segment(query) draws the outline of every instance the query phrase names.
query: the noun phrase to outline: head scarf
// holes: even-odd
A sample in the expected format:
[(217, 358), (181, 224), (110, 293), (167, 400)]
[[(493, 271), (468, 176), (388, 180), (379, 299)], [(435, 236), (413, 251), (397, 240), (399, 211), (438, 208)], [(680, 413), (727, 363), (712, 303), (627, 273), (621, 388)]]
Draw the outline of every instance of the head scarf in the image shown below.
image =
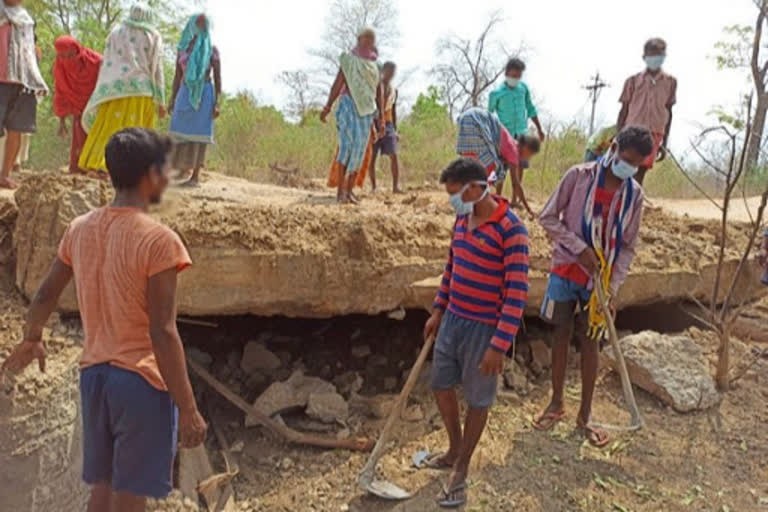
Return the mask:
[(9, 23), (13, 26), (8, 47), (8, 80), (20, 83), (27, 89), (36, 92), (47, 92), (48, 88), (39, 69), (35, 51), (34, 21), (25, 8), (20, 5), (14, 6), (8, 6), (0, 0), (0, 24)]
[[(195, 110), (199, 109), (213, 52), (213, 48), (210, 36), (210, 25), (208, 17), (203, 14), (197, 14), (190, 17), (183, 31), (178, 47), (179, 54), (185, 57), (186, 65), (184, 81), (188, 89), (190, 102)], [(198, 25), (199, 18), (204, 19), (205, 28), (201, 29)]]
[(359, 41), (362, 37), (369, 37), (375, 40), (375, 30), (369, 27), (366, 27), (361, 29), (358, 33), (357, 39), (358, 41), (352, 51), (353, 54), (361, 58), (373, 61), (378, 60), (378, 52), (375, 46), (371, 49), (364, 49), (360, 46)]
[(137, 2), (131, 6), (128, 17), (123, 22), (123, 24), (148, 31), (155, 31), (156, 29), (153, 23), (153, 12), (148, 5), (142, 2)]
[(102, 58), (100, 54), (83, 46), (71, 36), (61, 36), (54, 41), (57, 54), (75, 50), (74, 56), (67, 58), (57, 57), (54, 64), (54, 77), (55, 83), (53, 104), (55, 114), (59, 117), (73, 115), (77, 116), (81, 115), (96, 85)]
[(95, 121), (99, 105), (111, 100), (132, 97), (148, 97), (153, 99), (156, 105), (165, 105), (165, 83), (163, 63), (164, 53), (162, 35), (150, 22), (153, 18), (152, 11), (144, 3), (136, 3), (131, 7), (129, 15), (121, 24), (114, 27), (108, 37), (104, 52), (103, 61), (96, 86), (82, 116), (82, 127), (88, 132)]

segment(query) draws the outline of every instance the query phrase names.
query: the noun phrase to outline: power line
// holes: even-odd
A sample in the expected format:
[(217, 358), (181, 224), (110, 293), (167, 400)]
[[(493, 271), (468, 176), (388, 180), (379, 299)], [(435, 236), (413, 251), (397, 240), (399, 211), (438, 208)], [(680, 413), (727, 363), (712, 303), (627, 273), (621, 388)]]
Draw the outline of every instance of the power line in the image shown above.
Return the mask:
[(592, 105), (591, 108), (589, 135), (590, 137), (594, 132), (594, 125), (596, 105), (602, 89), (611, 85), (601, 79), (598, 71), (595, 76), (591, 77), (591, 82), (587, 85), (583, 86), (584, 89), (588, 90)]

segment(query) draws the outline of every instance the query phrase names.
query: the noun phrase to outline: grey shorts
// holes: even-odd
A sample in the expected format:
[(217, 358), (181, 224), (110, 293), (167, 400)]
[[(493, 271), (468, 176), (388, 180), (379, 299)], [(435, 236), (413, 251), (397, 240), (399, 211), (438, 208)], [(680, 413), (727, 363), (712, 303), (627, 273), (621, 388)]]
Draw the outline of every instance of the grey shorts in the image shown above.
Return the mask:
[(397, 134), (395, 129), (393, 123), (387, 121), (385, 134), (382, 138), (377, 140), (374, 145), (374, 150), (377, 154), (390, 155), (397, 154), (398, 149), (397, 146)]
[(18, 84), (14, 84), (0, 83), (0, 121), (4, 130), (23, 133), (32, 133), (36, 132), (37, 99), (34, 93), (24, 92), (23, 87)]
[(498, 380), (496, 376), (486, 376), (481, 373), (479, 368), (496, 330), (496, 326), (462, 318), (448, 311), (444, 315), (434, 350), (431, 383), (432, 390), (447, 390), (462, 385), (468, 407), (481, 409), (491, 407), (495, 400)]

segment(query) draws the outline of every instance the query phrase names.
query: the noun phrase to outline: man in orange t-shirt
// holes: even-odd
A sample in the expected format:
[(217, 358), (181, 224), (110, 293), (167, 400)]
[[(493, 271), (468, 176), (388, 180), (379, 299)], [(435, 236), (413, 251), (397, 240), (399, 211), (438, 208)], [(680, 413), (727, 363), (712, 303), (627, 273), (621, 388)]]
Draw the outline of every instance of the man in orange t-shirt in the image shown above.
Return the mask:
[(171, 140), (146, 129), (130, 128), (113, 135), (106, 148), (106, 162), (116, 194), (113, 203), (75, 219), (65, 233), (49, 273), (30, 305), (24, 339), (2, 366), (3, 371), (20, 372), (36, 358), (42, 371), (46, 356), (41, 332), (67, 283), (74, 277), (85, 336), (80, 378), (84, 454), (83, 481), (93, 486), (88, 511), (144, 511), (147, 497), (162, 498), (172, 490), (172, 469), (177, 440), (185, 447), (194, 447), (203, 442), (207, 427), (198, 409), (186, 369), (184, 350), (176, 326), (176, 274), (191, 265), (191, 258), (178, 235), (146, 214), (149, 205), (159, 202), (168, 184), (167, 156), (171, 148)]

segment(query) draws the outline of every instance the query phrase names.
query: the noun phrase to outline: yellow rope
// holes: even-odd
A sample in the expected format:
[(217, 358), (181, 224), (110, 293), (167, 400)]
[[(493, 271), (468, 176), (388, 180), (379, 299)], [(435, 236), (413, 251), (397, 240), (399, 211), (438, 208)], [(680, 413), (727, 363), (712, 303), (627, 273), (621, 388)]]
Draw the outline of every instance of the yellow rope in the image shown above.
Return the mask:
[(588, 335), (589, 339), (596, 341), (602, 340), (607, 329), (607, 323), (606, 314), (601, 305), (597, 291), (599, 285), (603, 291), (605, 296), (609, 297), (608, 291), (610, 287), (611, 269), (607, 263), (603, 253), (602, 249), (597, 248), (595, 252), (600, 263), (599, 281), (594, 282), (594, 287), (588, 305)]

